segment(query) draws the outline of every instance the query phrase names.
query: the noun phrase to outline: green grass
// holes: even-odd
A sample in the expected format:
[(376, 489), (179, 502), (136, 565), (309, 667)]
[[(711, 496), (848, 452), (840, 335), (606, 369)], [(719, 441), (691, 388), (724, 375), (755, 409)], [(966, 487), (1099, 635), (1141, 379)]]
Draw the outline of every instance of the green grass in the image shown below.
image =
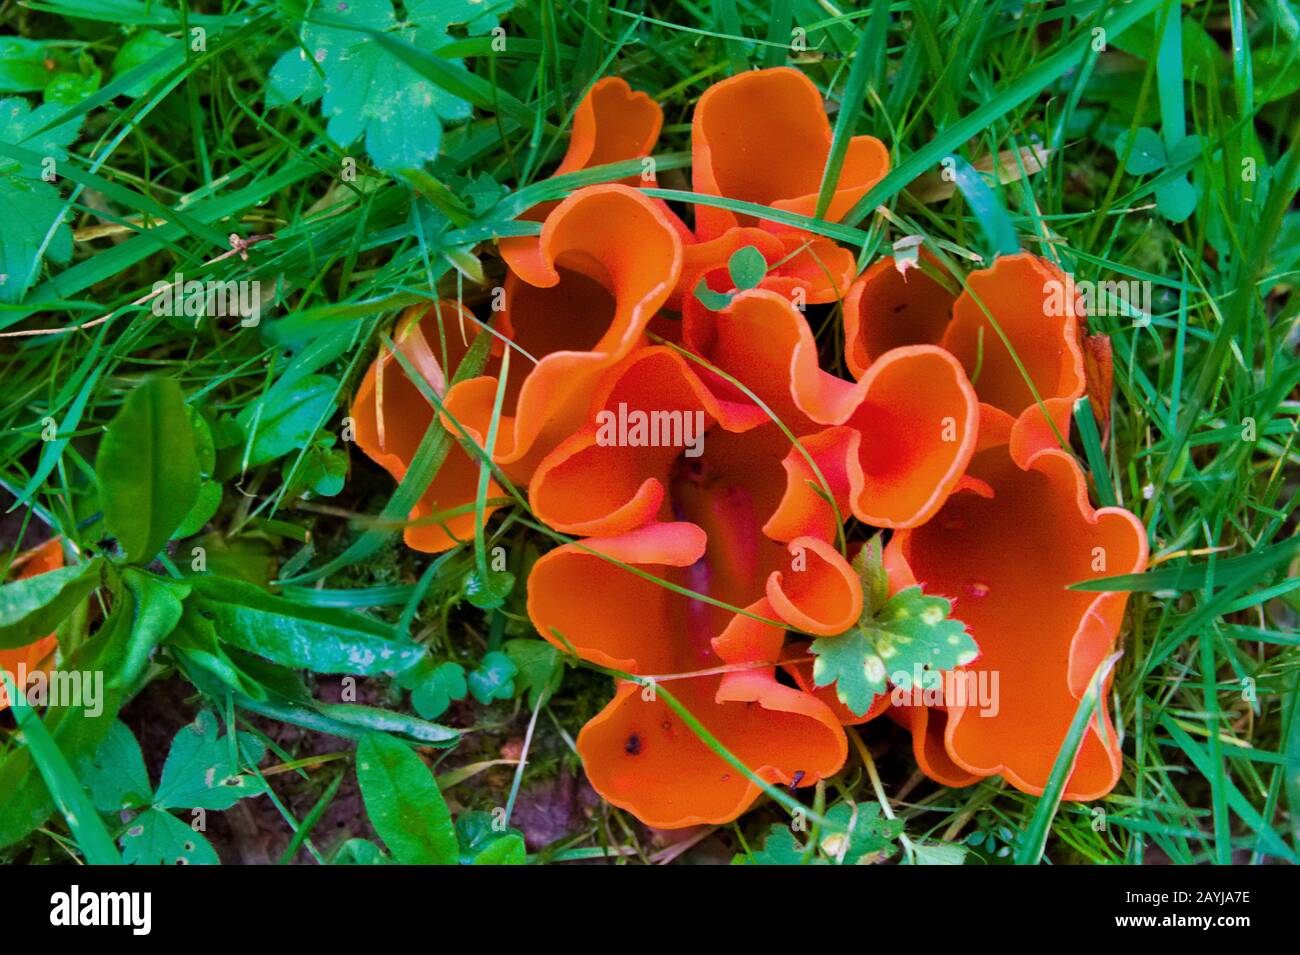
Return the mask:
[[(156, 4), (37, 1), (0, 4), (0, 34), (53, 42), (73, 73), (103, 72), (100, 90), (51, 114), (81, 125), (57, 171), (75, 242), (69, 263), (49, 262), (21, 302), (0, 307), (0, 487), (4, 488), (0, 565), (52, 532), (97, 553), (106, 533), (96, 494), (96, 446), (130, 389), (149, 374), (171, 377), (212, 423), (276, 410), (308, 380), (320, 393), (292, 450), (249, 465), (256, 434), (219, 449), (213, 473), (223, 500), (202, 536), (210, 569), (260, 582), (278, 579), (290, 601), (365, 611), (469, 670), (530, 630), (520, 599), (528, 565), (555, 540), (508, 485), (500, 513), (475, 540), (437, 560), (402, 549), (394, 535), (451, 442), (431, 431), (400, 488), (353, 451), (345, 487), (309, 501), (286, 492), (289, 477), (312, 464), (319, 439), (340, 436), (349, 399), (402, 307), (438, 295), (482, 307), (504, 271), (490, 239), (537, 230), (513, 218), (536, 202), (641, 171), (639, 162), (547, 179), (563, 150), (575, 106), (592, 80), (614, 73), (657, 98), (666, 112), (653, 196), (688, 204), (690, 111), (705, 87), (738, 70), (793, 62), (819, 85), (832, 105), (834, 167), (852, 134), (874, 133), (892, 150), (892, 172), (838, 224), (791, 218), (872, 260), (900, 235), (923, 234), (956, 261), (1005, 250), (1009, 239), (1085, 278), (1148, 280), (1155, 289), (1151, 322), (1095, 317), (1114, 345), (1116, 394), (1107, 435), (1085, 405), (1077, 410), (1078, 457), (1094, 479), (1094, 501), (1129, 507), (1149, 529), (1154, 570), (1132, 586), (1110, 700), (1126, 756), (1121, 782), (1099, 808), (1025, 796), (996, 780), (954, 791), (918, 778), (905, 735), (883, 719), (864, 726), (844, 772), (805, 801), (813, 821), (837, 798), (876, 804), (905, 825), (905, 858), (936, 842), (966, 845), (969, 863), (1294, 862), (1300, 851), (1300, 540), (1297, 536), (1300, 220), (1292, 205), (1300, 183), (1300, 15), (1288, 1), (977, 4), (948, 0), (843, 3), (542, 2), (498, 7), (507, 47), (462, 31), (433, 54), (382, 33), (381, 53), (474, 107), (471, 121), (445, 121), (439, 157), (416, 176), (376, 170), (362, 146), (333, 143), (318, 105), (267, 106), (268, 72), (295, 45), (300, 3)], [(495, 758), (506, 739), (528, 738), (522, 761), (455, 780), (458, 803), (472, 809), (515, 808), (520, 791), (578, 767), (571, 739), (608, 696), (607, 679), (572, 668), (552, 696), (507, 696), (469, 710), (464, 741), (438, 753), (437, 773)], [(207, 319), (192, 327), (153, 313), (146, 296), (178, 270), (199, 279), (256, 279), (276, 292), (258, 329)], [(283, 848), (329, 855), (311, 836), (339, 789), (339, 772), (307, 747), (271, 756), (309, 792), (298, 813), (277, 799)], [(233, 697), (197, 680), (208, 706), (258, 732), (278, 720), (359, 738), (386, 725), (375, 712), (299, 710), (283, 701)], [(603, 805), (538, 859), (586, 859), (603, 848), (631, 861), (656, 854), (631, 816)], [(27, 861), (115, 852), (100, 832), (54, 819), (0, 852), (0, 858)], [(717, 855), (752, 850), (786, 813), (770, 801), (706, 839)], [(519, 583), (503, 607), (482, 611), (464, 600), (465, 575), (484, 577), (496, 546)], [(141, 28), (178, 38), (205, 27), (206, 50), (175, 44), (142, 64), (114, 69), (114, 57)], [(1201, 146), (1144, 175), (1125, 171), (1138, 129), (1152, 129), (1167, 151), (1192, 134)], [(33, 758), (65, 795), (76, 758), (57, 752), (57, 733), (29, 733)], [(83, 645), (97, 629), (104, 593), (60, 627), (66, 648)], [(131, 691), (141, 697), (188, 664), (162, 650)], [(961, 175), (950, 199), (921, 201), (950, 155)], [(1003, 183), (973, 172), (979, 160), (1009, 150), (1016, 176)], [(1177, 223), (1162, 215), (1187, 177), (1199, 195), (1193, 212)], [(819, 331), (824, 356), (839, 355), (840, 323), (831, 313)], [(0, 717), (0, 758), (23, 746), (9, 716)], [(1024, 176), (1024, 146), (1050, 150), (1044, 170)], [(40, 161), (30, 148), (0, 143), (0, 163)], [(382, 690), (382, 705), (414, 720), (404, 694)], [(229, 234), (275, 236), (232, 255)], [(190, 562), (188, 539), (170, 554), (170, 571)], [(790, 24), (806, 30), (806, 51), (790, 50)], [(37, 106), (41, 90), (1, 87)], [(473, 509), (488, 505), (486, 469)]]

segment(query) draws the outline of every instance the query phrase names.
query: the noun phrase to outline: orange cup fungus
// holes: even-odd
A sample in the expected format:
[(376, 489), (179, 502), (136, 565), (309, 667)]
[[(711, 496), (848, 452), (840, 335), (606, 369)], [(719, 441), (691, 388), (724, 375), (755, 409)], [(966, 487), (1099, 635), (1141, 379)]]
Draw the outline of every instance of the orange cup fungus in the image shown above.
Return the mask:
[[(819, 91), (799, 70), (784, 67), (743, 73), (718, 82), (702, 95), (695, 110), (692, 128), (693, 189), (700, 194), (740, 200), (806, 216), (813, 215), (833, 135)], [(881, 141), (868, 135), (851, 138), (825, 219), (836, 221), (884, 177), (889, 167), (889, 153)], [(788, 227), (702, 203), (696, 209), (696, 234), (702, 241), (715, 238), (734, 226), (759, 224), (778, 230)]]
[[(951, 287), (885, 257), (856, 278), (856, 254), (825, 237), (767, 218), (698, 203), (691, 232), (666, 204), (639, 192), (650, 176), (580, 189), (523, 216), (543, 223), (540, 236), (503, 239), (504, 302), (487, 330), (452, 301), (408, 311), (393, 334), (394, 345), (439, 401), (431, 402), (386, 351), (368, 370), (353, 405), (358, 447), (400, 481), (429, 427), (484, 447), (499, 392), (503, 403), (490, 456), (505, 477), (524, 488), (536, 518), (572, 540), (541, 556), (527, 580), (528, 614), (541, 636), (589, 663), (619, 672), (612, 701), (580, 731), (577, 743), (588, 777), (607, 801), (662, 829), (734, 820), (756, 801), (763, 788), (694, 732), (684, 710), (763, 783), (806, 787), (839, 771), (847, 755), (845, 728), (887, 712), (912, 732), (916, 761), (932, 779), (958, 787), (998, 774), (1024, 792), (1041, 793), (1087, 683), (1115, 647), (1126, 595), (1071, 591), (1070, 584), (1144, 569), (1147, 537), (1136, 517), (1119, 508), (1091, 508), (1084, 475), (1066, 447), (1074, 402), (1089, 392), (1106, 418), (1109, 367), (1104, 340), (1087, 338), (1075, 302), (1053, 314), (1044, 297), (1064, 276), (1049, 262), (1027, 254), (1004, 256)], [(996, 707), (981, 698), (912, 704), (883, 694), (860, 716), (812, 681), (808, 639), (841, 634), (859, 622), (863, 585), (841, 551), (848, 518), (891, 533), (884, 557), (892, 591), (915, 585), (947, 599), (978, 645), (978, 656), (949, 675), (997, 687)], [(723, 79), (700, 96), (691, 125), (694, 191), (811, 217), (833, 137), (820, 93), (798, 70), (778, 67)], [(560, 174), (651, 154), (663, 113), (649, 97), (612, 78), (596, 82), (578, 108)], [(472, 536), (480, 461), (457, 443), (412, 513), (405, 541), (418, 551), (442, 551)], [(1071, 770), (1065, 797), (1090, 800), (1111, 791), (1120, 772), (1119, 738), (1103, 700)], [(838, 219), (886, 174), (890, 157), (878, 139), (852, 138), (825, 219)], [(843, 305), (845, 379), (826, 370), (804, 308)], [(494, 336), (483, 373), (451, 384), (450, 375), (480, 333)], [(765, 270), (749, 288), (734, 288), (731, 257), (749, 247), (760, 255)]]

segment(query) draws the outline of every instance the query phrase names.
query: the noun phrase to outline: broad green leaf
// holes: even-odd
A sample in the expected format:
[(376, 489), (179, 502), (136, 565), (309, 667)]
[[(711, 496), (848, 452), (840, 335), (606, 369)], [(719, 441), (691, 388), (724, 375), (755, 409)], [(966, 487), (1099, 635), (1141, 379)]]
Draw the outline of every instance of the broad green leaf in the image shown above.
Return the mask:
[(192, 427), (180, 387), (168, 379), (148, 379), (132, 391), (102, 437), (95, 464), (106, 528), (119, 542), (129, 562), (140, 563), (152, 561), (196, 503), (201, 485)]
[(881, 601), (880, 576), (882, 567), (878, 540), (863, 547), (853, 564), (864, 584), (863, 610), (857, 625), (840, 635), (816, 638), (810, 648), (817, 658), (814, 664), (814, 682), (819, 688), (835, 684), (837, 698), (859, 716), (865, 714), (890, 682), (909, 690), (918, 680), (923, 687), (935, 686), (942, 672), (970, 662), (977, 656), (978, 648), (962, 622), (948, 617), (952, 603), (944, 598), (924, 594), (919, 586), (911, 586)]
[(64, 107), (56, 103), (48, 103), (33, 110), (24, 98), (12, 97), (0, 100), (0, 142), (21, 147), (40, 157), (40, 163), (23, 163), (7, 158), (0, 158), (0, 221), (5, 225), (0, 231), (0, 303), (18, 303), (39, 276), (42, 256), (62, 264), (71, 257), (73, 246), (71, 230), (64, 219), (65, 203), (48, 177), (58, 177), (60, 164), (67, 159), (66, 147), (76, 138), (80, 120), (68, 122), (42, 132), (37, 132), (62, 114)]
[[(203, 670), (237, 693), (256, 700), (265, 699), (268, 693), (260, 682), (246, 672), (219, 641), (211, 621), (194, 609), (185, 613), (168, 640), (168, 646), (172, 653), (180, 656), (190, 664)], [(260, 658), (248, 657), (266, 664)]]
[(52, 633), (67, 615), (101, 583), (102, 559), (96, 558), (86, 563), (63, 568), (8, 583), (0, 587), (0, 649), (9, 649), (26, 645)]
[(202, 530), (219, 508), (222, 498), (222, 485), (212, 479), (216, 462), (216, 448), (212, 430), (203, 414), (193, 407), (187, 407), (194, 434), (196, 457), (202, 483), (194, 505), (173, 534), (173, 539), (181, 539), (192, 536)]
[(103, 73), (98, 69), (92, 69), (89, 73), (71, 72), (58, 72), (44, 89), (44, 102), (65, 108), (76, 106), (99, 89)]
[(427, 745), (440, 746), (450, 745), (460, 738), (459, 731), (446, 726), (386, 709), (358, 704), (330, 704), (317, 702), (314, 707), (319, 714), (346, 726), (353, 727), (361, 733), (372, 732), (403, 735)]
[(312, 13), (302, 27), (301, 42), (282, 55), (271, 71), (267, 100), (273, 106), (297, 100), (308, 104), (320, 98), (329, 136), (345, 149), (364, 137), (365, 147), (377, 167), (389, 172), (418, 168), (437, 157), (443, 122), (461, 122), (471, 118), (470, 103), (434, 83), (388, 51), (371, 30), (402, 41), (429, 54), (451, 41), (449, 27), (465, 27), (470, 34), (484, 32), (496, 24), (489, 5), (469, 0), (406, 0), (400, 21), (390, 0), (351, 0), (346, 4), (328, 4)]
[(176, 627), (183, 613), (183, 602), (192, 590), (187, 584), (163, 578), (135, 568), (127, 568), (123, 574), (123, 580), (134, 598), (135, 614), (125, 654), (124, 674), (142, 672), (153, 651)]
[(324, 375), (309, 375), (298, 381), (289, 389), (274, 389), (261, 399), (246, 406), (237, 417), (238, 422), (251, 437), (247, 460), (248, 466), (255, 466), (296, 451), (303, 447), (332, 410), (338, 388), (337, 380)]
[(458, 841), (447, 806), (429, 770), (408, 746), (384, 734), (369, 734), (361, 740), (356, 756), (356, 771), (367, 813), (375, 829), (397, 861), (404, 864), (455, 865), (459, 857)]
[(204, 836), (176, 817), (160, 809), (150, 808), (131, 821), (121, 838), (122, 858), (125, 863), (137, 865), (218, 865), (218, 855)]
[[(116, 76), (143, 65), (171, 48), (181, 45), (182, 41), (176, 38), (170, 38), (154, 30), (142, 30), (129, 39), (116, 53), (112, 62), (112, 72)], [(160, 66), (130, 85), (125, 91), (126, 97), (137, 98), (147, 95), (154, 85), (167, 76), (172, 71), (170, 66)]]
[(200, 483), (199, 492), (192, 507), (181, 523), (172, 534), (173, 539), (184, 539), (199, 533), (215, 515), (221, 504), (223, 493), (223, 486), (216, 481), (205, 480)]
[[(242, 798), (263, 794), (267, 789), (259, 776), (244, 772), (232, 762), (232, 744), (226, 736), (220, 736), (217, 718), (209, 711), (201, 711), (194, 722), (182, 728), (173, 740), (154, 799), (154, 805), (160, 808), (199, 808), (215, 810), (227, 810)], [(260, 741), (248, 734), (240, 733), (237, 738), (240, 755), (250, 766), (257, 766), (266, 751)]]
[[(237, 695), (233, 699), (238, 708), (275, 720), (344, 739), (360, 739), (373, 731), (403, 735), (423, 745), (441, 747), (453, 745), (460, 739), (459, 731), (405, 714), (356, 704), (325, 704), (312, 701), (305, 692), (286, 692), (277, 685), (283, 681), (260, 676), (261, 683), (269, 690), (264, 700)], [(186, 667), (186, 677), (208, 696), (224, 698), (227, 689), (208, 672), (196, 667)], [(253, 657), (230, 648), (230, 654), (245, 674), (257, 674), (257, 669), (249, 663), (255, 661), (264, 667), (292, 675), (291, 671), (283, 671)]]
[(129, 728), (118, 720), (114, 720), (106, 736), (92, 757), (82, 760), (79, 776), (89, 790), (96, 810), (107, 813), (149, 806), (152, 800), (152, 789), (139, 744)]
[(361, 615), (341, 610), (303, 605), (268, 593), (246, 582), (210, 576), (186, 578), (194, 589), (197, 608), (210, 620), (222, 641), (284, 666), (318, 672), (366, 675), (402, 671), (416, 663), (427, 651), (418, 643), (398, 641), (394, 628)]
[(61, 69), (66, 69), (72, 65), (71, 58), (55, 44), (13, 36), (0, 37), (0, 93), (23, 93), (44, 90)]
[(1275, 47), (1253, 53), (1256, 101), (1258, 105), (1288, 98), (1300, 90), (1300, 57), (1293, 44), (1281, 44)]

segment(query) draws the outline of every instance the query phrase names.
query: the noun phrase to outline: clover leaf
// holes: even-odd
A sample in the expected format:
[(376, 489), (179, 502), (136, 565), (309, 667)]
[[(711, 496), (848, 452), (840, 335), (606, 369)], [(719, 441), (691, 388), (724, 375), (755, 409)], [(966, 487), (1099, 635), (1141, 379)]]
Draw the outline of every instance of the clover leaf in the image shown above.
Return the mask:
[(961, 621), (948, 618), (952, 602), (923, 592), (919, 586), (910, 586), (889, 597), (879, 538), (875, 538), (864, 546), (853, 562), (863, 585), (863, 608), (858, 623), (843, 634), (815, 639), (810, 649), (817, 657), (814, 666), (814, 683), (818, 688), (835, 684), (837, 698), (860, 717), (869, 710), (875, 697), (885, 692), (889, 681), (905, 689), (911, 687), (918, 673), (927, 681), (937, 678), (938, 673), (973, 661), (979, 649)]
[[(1182, 137), (1169, 149), (1158, 133), (1148, 127), (1141, 127), (1130, 137), (1127, 129), (1118, 136), (1115, 143), (1116, 155), (1122, 158), (1128, 152), (1125, 171), (1131, 175), (1140, 176), (1158, 173), (1186, 162), (1201, 150), (1201, 137), (1194, 135)], [(1196, 192), (1186, 174), (1164, 178), (1155, 185), (1155, 194), (1158, 213), (1171, 222), (1181, 222), (1191, 214), (1196, 204)]]
[(429, 662), (428, 668), (420, 668), (421, 678), (411, 684), (411, 706), (426, 720), (434, 720), (445, 713), (453, 700), (462, 700), (469, 691), (469, 686), (465, 679), (465, 668), (458, 663), (444, 663), (436, 666)]
[(405, 18), (400, 20), (391, 0), (339, 0), (309, 14), (300, 31), (301, 46), (286, 51), (271, 69), (268, 103), (277, 107), (297, 100), (307, 104), (320, 100), (329, 136), (344, 148), (362, 139), (376, 167), (388, 172), (419, 168), (437, 156), (443, 123), (469, 120), (471, 104), (436, 85), (390, 52), (374, 34), (386, 33), (428, 54), (452, 41), (448, 28), (463, 25), (470, 34), (483, 33), (496, 25), (495, 16), (484, 12), (486, 5), (474, 0), (405, 0)]
[(266, 753), (261, 742), (249, 734), (239, 733), (234, 741), (220, 734), (216, 715), (206, 710), (176, 734), (166, 760), (157, 790), (153, 791), (138, 743), (128, 726), (116, 720), (93, 756), (82, 762), (81, 776), (90, 792), (94, 807), (104, 813), (141, 809), (119, 836), (123, 860), (128, 864), (218, 864), (218, 855), (200, 831), (170, 813), (170, 809), (217, 810), (228, 809), (241, 799), (268, 791), (262, 778), (242, 771), (236, 764), (233, 742), (238, 748), (240, 761), (256, 767)]
[(514, 678), (517, 672), (516, 664), (505, 653), (498, 651), (491, 651), (484, 655), (480, 667), (471, 673), (468, 680), (470, 691), (477, 701), (486, 705), (497, 699), (511, 699), (514, 695)]
[[(728, 262), (728, 272), (736, 292), (757, 288), (767, 273), (767, 264), (761, 252), (755, 246), (745, 246), (733, 253)], [(719, 293), (710, 288), (706, 278), (702, 277), (692, 293), (709, 311), (722, 311), (732, 303), (733, 293)]]

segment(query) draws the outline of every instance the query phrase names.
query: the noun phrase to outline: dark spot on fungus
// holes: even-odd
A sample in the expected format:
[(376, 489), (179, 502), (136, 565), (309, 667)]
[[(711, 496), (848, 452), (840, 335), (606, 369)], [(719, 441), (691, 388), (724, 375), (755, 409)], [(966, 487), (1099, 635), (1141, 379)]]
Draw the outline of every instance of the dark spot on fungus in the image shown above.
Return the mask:
[(801, 770), (794, 772), (790, 788), (794, 789), (798, 787), (806, 774), (804, 771)]
[(625, 746), (625, 752), (630, 755), (638, 755), (641, 751), (641, 741), (638, 735), (634, 733), (629, 736)]

